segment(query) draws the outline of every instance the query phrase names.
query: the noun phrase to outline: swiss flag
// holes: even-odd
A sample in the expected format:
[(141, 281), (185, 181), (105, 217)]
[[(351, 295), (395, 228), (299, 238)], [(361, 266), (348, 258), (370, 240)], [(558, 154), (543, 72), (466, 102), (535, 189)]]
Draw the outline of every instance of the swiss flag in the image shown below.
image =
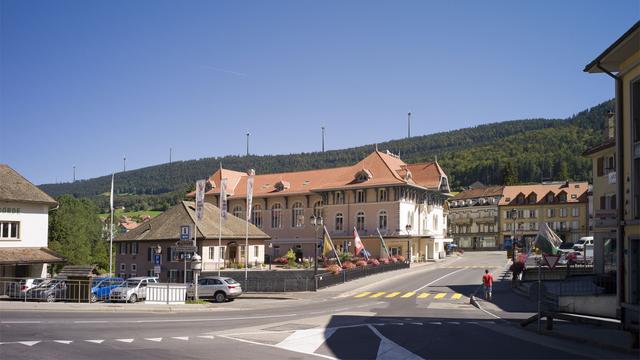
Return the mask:
[[(355, 227), (354, 228), (354, 239), (355, 255), (358, 256), (365, 248), (361, 240)], [(366, 256), (366, 252), (364, 252), (365, 258)]]

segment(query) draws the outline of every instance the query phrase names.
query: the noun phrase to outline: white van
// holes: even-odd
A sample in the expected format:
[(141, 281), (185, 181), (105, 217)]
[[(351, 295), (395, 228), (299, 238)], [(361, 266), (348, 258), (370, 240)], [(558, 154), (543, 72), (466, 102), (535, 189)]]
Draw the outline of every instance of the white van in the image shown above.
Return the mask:
[(573, 247), (573, 250), (578, 251), (583, 251), (585, 248), (585, 246), (593, 247), (593, 240), (594, 240), (593, 236), (588, 236), (586, 237), (581, 237), (576, 243)]

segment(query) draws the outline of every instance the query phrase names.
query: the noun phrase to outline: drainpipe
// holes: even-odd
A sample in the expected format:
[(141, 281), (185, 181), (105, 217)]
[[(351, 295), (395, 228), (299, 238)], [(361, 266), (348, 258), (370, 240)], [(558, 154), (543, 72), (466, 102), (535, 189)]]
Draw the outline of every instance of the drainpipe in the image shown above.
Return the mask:
[(598, 63), (596, 67), (614, 79), (616, 85), (615, 89), (616, 95), (616, 132), (615, 136), (616, 144), (616, 184), (617, 188), (616, 192), (617, 222), (616, 220), (617, 240), (616, 248), (617, 270), (616, 280), (617, 290), (617, 297), (616, 302), (617, 308), (617, 312), (621, 320), (623, 327), (625, 323), (625, 317), (624, 310), (621, 305), (625, 301), (624, 264), (624, 214), (624, 173), (623, 168), (624, 164), (623, 160), (624, 156), (623, 140), (622, 136), (623, 130), (623, 92), (624, 88), (622, 79), (604, 68)]

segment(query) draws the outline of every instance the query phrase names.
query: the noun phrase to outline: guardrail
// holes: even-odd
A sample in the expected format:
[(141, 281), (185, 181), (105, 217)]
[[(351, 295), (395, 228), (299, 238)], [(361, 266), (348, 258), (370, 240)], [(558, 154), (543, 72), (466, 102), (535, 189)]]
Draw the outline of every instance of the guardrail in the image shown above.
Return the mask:
[(146, 298), (145, 303), (150, 304), (184, 304), (186, 299), (187, 285), (174, 283), (158, 283), (154, 284), (148, 284), (146, 290)]
[(72, 280), (59, 278), (43, 279), (5, 278), (0, 278), (0, 298), (24, 301), (36, 301), (55, 302), (59, 301), (76, 302), (80, 303), (85, 302), (90, 302), (91, 296), (91, 281), (85, 280)]
[(400, 262), (388, 264), (381, 264), (377, 266), (369, 265), (352, 269), (344, 270), (337, 274), (327, 273), (320, 274), (315, 277), (317, 289), (323, 288), (353, 280), (363, 277), (384, 272), (408, 268), (410, 267), (410, 262), (406, 261), (404, 262)]

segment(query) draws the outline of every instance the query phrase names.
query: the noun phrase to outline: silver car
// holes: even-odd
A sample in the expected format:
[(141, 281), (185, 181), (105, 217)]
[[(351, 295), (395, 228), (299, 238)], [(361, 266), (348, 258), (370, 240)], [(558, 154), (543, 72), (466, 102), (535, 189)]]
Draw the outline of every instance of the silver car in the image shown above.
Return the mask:
[(128, 279), (110, 292), (110, 301), (122, 301), (131, 303), (135, 303), (139, 300), (144, 300), (146, 297), (146, 291), (148, 283), (158, 283), (157, 278), (153, 277), (134, 277)]
[[(209, 298), (214, 300), (219, 303), (223, 302), (227, 299), (231, 301), (242, 294), (242, 289), (240, 283), (229, 277), (217, 276), (202, 277), (198, 281), (198, 298)], [(195, 297), (195, 286), (191, 283), (187, 290), (187, 297), (191, 298)]]

